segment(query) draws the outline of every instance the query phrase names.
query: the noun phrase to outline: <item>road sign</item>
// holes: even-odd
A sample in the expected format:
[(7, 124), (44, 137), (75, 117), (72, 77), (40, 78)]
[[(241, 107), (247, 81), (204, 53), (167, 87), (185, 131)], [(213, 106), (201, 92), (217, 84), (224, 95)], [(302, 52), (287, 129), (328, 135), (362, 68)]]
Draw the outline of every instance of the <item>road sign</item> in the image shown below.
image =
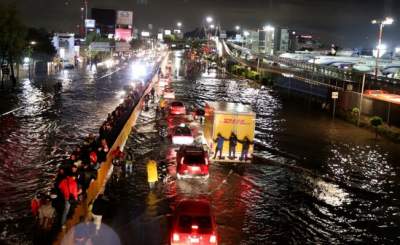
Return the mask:
[(338, 99), (339, 95), (339, 92), (332, 92), (332, 99)]
[(95, 28), (95, 20), (93, 19), (85, 19), (85, 27), (88, 28)]
[(91, 52), (92, 51), (97, 51), (102, 52), (100, 51), (106, 52), (111, 51), (111, 48), (110, 43), (106, 42), (92, 42), (89, 47), (90, 47)]

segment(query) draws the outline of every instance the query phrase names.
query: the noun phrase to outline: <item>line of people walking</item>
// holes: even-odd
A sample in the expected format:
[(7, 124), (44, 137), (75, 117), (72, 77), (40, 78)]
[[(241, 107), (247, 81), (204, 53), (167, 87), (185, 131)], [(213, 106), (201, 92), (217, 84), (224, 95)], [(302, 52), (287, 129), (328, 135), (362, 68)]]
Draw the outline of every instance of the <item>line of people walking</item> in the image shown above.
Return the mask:
[[(41, 244), (50, 244), (54, 237), (61, 228), (65, 228), (66, 220), (73, 215), (75, 207), (86, 199), (87, 195), (87, 191), (92, 183), (97, 179), (97, 171), (105, 160), (110, 150), (109, 147), (113, 145), (119, 134), (138, 102), (145, 89), (145, 86), (139, 86), (129, 90), (126, 97), (120, 105), (111, 113), (108, 116), (101, 126), (97, 137), (93, 134), (89, 134), (84, 140), (83, 144), (76, 146), (75, 150), (65, 159), (59, 164), (57, 173), (54, 180), (54, 184), (50, 191), (46, 193), (37, 193), (31, 202), (31, 210), (34, 217), (37, 222), (37, 227), (41, 232), (36, 233), (36, 243)], [(112, 153), (117, 160), (116, 163), (125, 157), (119, 148)], [(126, 166), (128, 171), (132, 171), (132, 162), (133, 158), (130, 154), (129, 162)], [(98, 223), (99, 218), (94, 220)]]
[(224, 143), (225, 141), (229, 141), (229, 154), (228, 158), (232, 160), (236, 160), (236, 148), (238, 143), (242, 144), (242, 149), (241, 154), (239, 158), (240, 161), (245, 161), (249, 160), (248, 155), (250, 147), (253, 143), (250, 139), (246, 136), (241, 140), (238, 139), (236, 134), (232, 131), (231, 134), (229, 138), (225, 138), (219, 133), (217, 134), (217, 138), (214, 140), (216, 144), (216, 146), (213, 159), (217, 159), (216, 158), (219, 152), (219, 159), (223, 159), (222, 153), (223, 151)]

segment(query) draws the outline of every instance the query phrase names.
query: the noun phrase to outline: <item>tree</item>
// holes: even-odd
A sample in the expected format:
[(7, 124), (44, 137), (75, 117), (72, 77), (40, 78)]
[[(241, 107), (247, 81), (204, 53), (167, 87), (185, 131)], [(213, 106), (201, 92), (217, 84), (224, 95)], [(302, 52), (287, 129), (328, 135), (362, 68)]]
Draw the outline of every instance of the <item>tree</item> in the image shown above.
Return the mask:
[(175, 35), (171, 35), (173, 34), (164, 36), (164, 42), (167, 43), (171, 43), (176, 41), (176, 39)]
[(25, 38), (26, 36), (26, 29), (20, 20), (16, 9), (15, 5), (7, 5), (9, 6), (0, 5), (0, 39), (1, 61), (2, 64), (5, 60), (10, 66), (11, 74), (11, 78), (15, 83), (14, 63), (19, 63), (24, 52), (25, 47), (27, 46)]
[(378, 131), (379, 125), (380, 127), (383, 123), (383, 119), (382, 118), (378, 116), (375, 116), (370, 119), (370, 123), (373, 128), (375, 128), (376, 138), (378, 137)]
[(56, 53), (56, 50), (50, 40), (51, 35), (44, 29), (29, 28), (27, 31), (26, 43), (28, 43), (28, 44), (33, 41), (37, 44), (31, 46), (32, 51), (31, 55), (34, 59), (48, 61), (52, 59)]

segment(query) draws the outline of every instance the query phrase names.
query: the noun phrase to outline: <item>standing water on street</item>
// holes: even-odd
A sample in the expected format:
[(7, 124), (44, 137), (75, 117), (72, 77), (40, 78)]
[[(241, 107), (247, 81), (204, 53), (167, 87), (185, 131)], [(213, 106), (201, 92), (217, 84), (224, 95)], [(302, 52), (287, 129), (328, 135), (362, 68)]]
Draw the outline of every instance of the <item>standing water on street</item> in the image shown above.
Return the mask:
[[(185, 76), (185, 59), (182, 52), (176, 51), (173, 59), (175, 79), (172, 84), (176, 100), (182, 101), (187, 107), (193, 106), (202, 107), (206, 101), (226, 101), (250, 105), (256, 113), (255, 155), (252, 163), (231, 165), (213, 163), (210, 167), (210, 175), (208, 180), (176, 180), (176, 150), (168, 146), (167, 139), (160, 138), (157, 128), (156, 112), (152, 110), (142, 113), (135, 131), (127, 142), (126, 151), (133, 155), (134, 171), (117, 182), (110, 183), (106, 191), (112, 206), (104, 221), (117, 231), (124, 244), (166, 244), (170, 238), (170, 218), (177, 203), (182, 199), (201, 197), (207, 199), (211, 203), (216, 219), (220, 244), (235, 244), (286, 243), (349, 243), (353, 242), (394, 243), (399, 241), (399, 166), (397, 160), (400, 156), (397, 145), (384, 139), (375, 140), (373, 133), (339, 120), (332, 121), (329, 116), (310, 106), (307, 100), (244, 80), (229, 77), (214, 71), (205, 71), (199, 76)], [(169, 175), (150, 189), (147, 183), (146, 163), (150, 158), (158, 162), (167, 161)]]

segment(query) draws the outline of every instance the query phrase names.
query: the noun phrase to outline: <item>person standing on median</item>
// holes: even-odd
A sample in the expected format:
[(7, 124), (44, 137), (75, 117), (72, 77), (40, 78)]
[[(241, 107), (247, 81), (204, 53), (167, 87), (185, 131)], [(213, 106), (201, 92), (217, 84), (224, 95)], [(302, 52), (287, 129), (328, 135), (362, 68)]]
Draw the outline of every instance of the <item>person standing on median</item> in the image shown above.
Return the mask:
[(229, 140), (229, 158), (231, 159), (235, 159), (236, 157), (236, 148), (238, 139), (237, 138), (236, 134), (232, 132), (230, 137)]
[(246, 135), (242, 141), (238, 141), (242, 144), (242, 150), (241, 154), (240, 161), (247, 161), (248, 159), (248, 152), (251, 144), (252, 144), (254, 143), (250, 141)]
[(219, 159), (222, 159), (222, 152), (225, 139), (220, 133), (218, 133), (217, 137), (218, 138), (214, 140), (216, 143), (216, 147), (213, 159), (216, 159), (216, 157), (219, 151)]

